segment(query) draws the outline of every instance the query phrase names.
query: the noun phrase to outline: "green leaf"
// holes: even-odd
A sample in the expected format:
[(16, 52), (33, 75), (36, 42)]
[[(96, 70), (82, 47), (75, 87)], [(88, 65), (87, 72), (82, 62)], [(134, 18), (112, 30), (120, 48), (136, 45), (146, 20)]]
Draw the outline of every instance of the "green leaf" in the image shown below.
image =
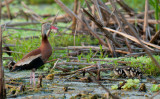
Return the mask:
[(117, 90), (118, 88), (118, 86), (116, 85), (112, 85), (111, 88), (113, 90)]
[(140, 82), (140, 80), (138, 79), (134, 79), (133, 82), (137, 84), (141, 83)]
[(153, 84), (151, 88), (152, 93), (153, 92), (158, 92), (156, 91), (160, 90), (158, 85), (154, 84)]

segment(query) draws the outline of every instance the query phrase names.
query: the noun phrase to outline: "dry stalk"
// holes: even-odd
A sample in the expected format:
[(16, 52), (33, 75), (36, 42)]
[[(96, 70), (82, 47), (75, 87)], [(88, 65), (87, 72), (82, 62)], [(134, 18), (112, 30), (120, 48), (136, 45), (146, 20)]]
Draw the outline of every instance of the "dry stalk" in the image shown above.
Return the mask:
[(109, 95), (110, 96), (114, 99), (121, 99), (119, 97), (112, 94), (109, 90), (110, 89), (108, 89), (98, 81), (96, 79), (92, 74), (93, 73), (88, 72), (91, 76), (92, 78), (91, 79), (104, 89)]
[(160, 33), (160, 29), (159, 32), (158, 30), (150, 41), (150, 43), (154, 43), (154, 42), (158, 37)]
[(12, 20), (12, 18), (9, 6), (7, 2), (7, 0), (5, 0), (5, 2), (7, 9), (7, 14), (9, 19)]
[[(128, 23), (124, 16), (120, 13), (119, 13), (121, 16), (125, 24), (127, 24), (131, 32), (136, 38), (137, 41), (138, 39), (138, 41), (144, 49), (149, 56), (158, 68), (160, 68), (160, 65), (157, 61), (152, 55), (153, 54), (149, 51), (148, 47), (147, 47), (143, 44), (145, 43), (141, 41), (139, 37), (136, 33), (136, 32), (132, 26)], [(111, 6), (113, 7), (116, 7), (113, 2), (114, 1), (110, 0), (111, 4), (115, 6)], [(156, 47), (160, 48), (159, 46)]]
[[(118, 33), (118, 34), (127, 38), (139, 44), (142, 44), (136, 39), (137, 38), (130, 35), (126, 34), (122, 32), (117, 31), (106, 27), (102, 27), (105, 29), (109, 31)], [(153, 51), (154, 51), (152, 48), (148, 47), (149, 46), (153, 47), (159, 49), (160, 51), (160, 46), (153, 44), (150, 43), (143, 40), (139, 40), (142, 42), (145, 44), (146, 44), (145, 46), (146, 47)], [(146, 46), (147, 44), (148, 45), (148, 46)]]
[(4, 69), (2, 61), (2, 33), (1, 24), (0, 26), (0, 99), (5, 99), (6, 97), (5, 83), (4, 73)]
[(2, 7), (7, 5), (8, 4), (12, 3), (14, 0), (7, 0), (7, 2), (5, 1), (1, 2)]
[(20, 3), (29, 11), (29, 13), (33, 18), (41, 23), (43, 23), (43, 19), (41, 18), (42, 17), (37, 14), (31, 9), (23, 2)]
[(145, 11), (144, 18), (143, 31), (144, 35), (143, 33), (143, 40), (147, 41), (148, 38), (147, 37), (148, 31), (147, 31), (149, 27), (148, 26), (148, 9), (149, 5), (148, 4), (148, 0), (145, 0)]

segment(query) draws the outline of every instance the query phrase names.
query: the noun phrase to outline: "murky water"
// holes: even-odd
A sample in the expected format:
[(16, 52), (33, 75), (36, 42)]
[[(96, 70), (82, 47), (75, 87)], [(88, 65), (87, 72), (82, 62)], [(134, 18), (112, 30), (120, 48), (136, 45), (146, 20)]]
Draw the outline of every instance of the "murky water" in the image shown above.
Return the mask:
[[(65, 81), (64, 83), (65, 78), (61, 78), (57, 76), (54, 76), (56, 77), (52, 80), (45, 80), (47, 79), (43, 78), (43, 88), (38, 92), (33, 92), (23, 95), (19, 95), (15, 98), (20, 99), (45, 99), (62, 98), (67, 99), (78, 94), (104, 94), (106, 93), (104, 89), (99, 86), (98, 84), (94, 83), (77, 82), (71, 81)], [(139, 92), (138, 89), (129, 91), (119, 90), (111, 90), (111, 85), (116, 84), (118, 84), (118, 82), (112, 81), (107, 81), (107, 80), (101, 83), (107, 88), (110, 89), (111, 92), (119, 95), (119, 97), (123, 98), (124, 99), (145, 99), (152, 96), (154, 94), (156, 94), (150, 91), (150, 88), (152, 84), (148, 83), (144, 78), (142, 81), (143, 82), (147, 82), (145, 83), (148, 90), (145, 94), (145, 92)], [(30, 77), (30, 71), (24, 71), (11, 73), (5, 70), (6, 80), (8, 80), (8, 77), (13, 78), (23, 78)], [(64, 87), (68, 87), (68, 91), (66, 92), (64, 92)], [(160, 95), (158, 95), (153, 99), (160, 99)], [(37, 75), (43, 72), (40, 71), (36, 71), (36, 75)], [(23, 80), (27, 83), (28, 82), (29, 84), (29, 79), (28, 79)]]

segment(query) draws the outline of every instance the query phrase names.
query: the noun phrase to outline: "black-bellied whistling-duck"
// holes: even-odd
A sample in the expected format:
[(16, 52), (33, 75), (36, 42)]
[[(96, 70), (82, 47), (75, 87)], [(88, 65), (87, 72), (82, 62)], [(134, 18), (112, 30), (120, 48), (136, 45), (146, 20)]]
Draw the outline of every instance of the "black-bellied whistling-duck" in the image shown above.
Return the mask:
[(57, 30), (57, 28), (48, 23), (43, 23), (42, 26), (42, 39), (40, 47), (32, 51), (27, 54), (19, 61), (15, 64), (14, 65), (11, 70), (11, 72), (15, 71), (24, 70), (29, 70), (31, 69), (32, 71), (30, 77), (31, 77), (30, 79), (30, 83), (32, 83), (32, 79), (33, 77), (34, 86), (35, 84), (35, 73), (34, 71), (45, 63), (51, 55), (52, 53), (52, 48), (48, 40), (47, 34), (50, 30), (51, 29)]

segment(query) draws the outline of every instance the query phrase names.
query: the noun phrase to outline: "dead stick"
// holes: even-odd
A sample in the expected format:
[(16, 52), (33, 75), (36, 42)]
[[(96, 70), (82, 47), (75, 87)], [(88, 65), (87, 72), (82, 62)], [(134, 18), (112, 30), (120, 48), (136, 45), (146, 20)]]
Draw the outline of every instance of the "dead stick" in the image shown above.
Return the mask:
[(2, 33), (1, 24), (0, 26), (0, 99), (5, 99), (6, 97), (5, 83), (4, 73), (4, 69), (2, 61)]
[[(52, 26), (54, 24), (59, 13), (59, 11), (58, 11), (51, 24)], [(47, 35), (48, 37), (51, 31), (51, 29), (49, 29), (48, 33), (47, 31)]]
[(153, 43), (158, 37), (160, 33), (160, 29), (159, 32), (158, 30), (150, 41), (150, 43)]
[[(126, 18), (127, 21), (131, 23), (143, 23), (144, 21), (144, 19), (140, 19), (132, 18)], [(148, 19), (148, 24), (160, 24), (160, 20)], [(114, 20), (110, 20), (109, 23), (110, 24), (115, 24)]]
[(89, 24), (85, 18), (84, 17), (84, 21), (86, 25), (88, 28), (88, 29), (93, 36), (98, 39), (100, 43), (106, 47), (107, 47), (107, 45), (104, 40), (99, 37), (91, 28), (89, 25)]
[(101, 70), (99, 69), (101, 69), (100, 64), (101, 66), (100, 62), (97, 62), (97, 65), (96, 65), (98, 69), (97, 72), (97, 79), (98, 81), (101, 80), (100, 73)]
[(2, 0), (0, 0), (0, 23), (1, 23), (2, 11)]
[(6, 1), (1, 2), (2, 7), (6, 5), (7, 4), (11, 3), (15, 0), (10, 0), (6, 2)]
[(49, 63), (57, 60), (59, 59), (52, 59), (54, 60), (50, 60), (45, 63)]
[(5, 0), (6, 5), (7, 9), (7, 14), (9, 19), (12, 20), (12, 17), (10, 11), (9, 6), (7, 2), (7, 0)]
[[(86, 25), (86, 23), (82, 21), (79, 17), (68, 8), (59, 0), (55, 0), (56, 3), (60, 5), (63, 9), (65, 11), (70, 14), (71, 18), (73, 16), (77, 18), (82, 24)], [(99, 41), (100, 39), (100, 42), (103, 44), (101, 45), (106, 45), (105, 42), (101, 41), (103, 40), (99, 38), (101, 37), (98, 37), (98, 35), (96, 35), (93, 31), (91, 31), (92, 30), (88, 27), (87, 27), (89, 31), (90, 29), (90, 32), (93, 36), (93, 33), (95, 37), (95, 34), (97, 39), (97, 36)], [(114, 40), (112, 39), (113, 42), (118, 46), (120, 46), (120, 44), (119, 44)], [(107, 35), (108, 35), (108, 34), (107, 33)], [(110, 39), (111, 39), (111, 38), (110, 37)], [(104, 43), (102, 43), (102, 42), (103, 42)]]
[[(83, 12), (88, 15), (89, 18), (93, 21), (94, 21), (97, 26), (104, 32), (106, 37), (112, 41), (113, 43), (119, 47), (123, 47), (113, 38), (112, 34), (110, 34), (110, 32), (104, 29), (103, 28), (103, 24), (99, 22), (96, 18), (85, 9), (83, 7)], [(86, 20), (85, 23), (87, 22)]]
[(56, 3), (62, 8), (63, 8), (64, 11), (68, 13), (72, 18), (72, 16), (76, 17), (76, 20), (77, 18), (80, 22), (84, 23), (77, 15), (68, 8), (59, 0), (55, 0)]
[[(121, 35), (139, 44), (140, 44), (138, 40), (134, 37), (130, 35), (117, 31), (106, 27), (102, 27), (105, 29), (109, 31), (111, 31), (119, 34), (120, 35)], [(142, 42), (147, 45), (151, 46), (160, 50), (160, 46), (153, 44), (150, 43), (142, 40), (139, 40)], [(150, 48), (148, 48), (152, 50), (154, 49)]]
[(145, 11), (144, 18), (143, 31), (144, 35), (143, 33), (143, 40), (147, 41), (145, 40), (147, 40), (147, 35), (148, 21), (148, 8), (149, 4), (148, 6), (148, 0), (145, 0)]
[(42, 17), (37, 14), (32, 10), (23, 2), (21, 2), (22, 5), (29, 11), (30, 11), (29, 15), (30, 13), (32, 17), (36, 20), (42, 23), (43, 19), (41, 18)]
[(97, 10), (98, 14), (100, 20), (104, 27), (104, 22), (101, 11), (99, 7), (98, 1), (97, 0), (93, 0), (95, 6)]
[[(157, 61), (152, 55), (152, 54), (149, 50), (144, 44), (145, 43), (141, 41), (139, 37), (136, 33), (135, 29), (128, 23), (124, 16), (120, 13), (119, 13), (124, 21), (124, 23), (125, 23), (130, 27), (128, 28), (132, 31), (131, 32), (136, 38), (144, 49), (149, 56), (158, 68), (160, 68), (160, 65)], [(113, 2), (114, 1), (110, 0), (111, 4), (115, 6), (116, 7)]]
[[(73, 34), (76, 28), (77, 19), (73, 16), (72, 19), (72, 32)], [(78, 0), (74, 0), (74, 13), (77, 14), (78, 6)]]
[(5, 27), (8, 29), (12, 29), (21, 30), (34, 31), (40, 31), (42, 30), (35, 29), (23, 28), (11, 27)]
[(92, 80), (101, 86), (113, 99), (121, 99), (119, 97), (112, 95), (110, 91), (108, 90), (110, 89), (108, 89), (98, 81), (97, 81), (93, 75), (93, 73), (92, 75), (89, 71), (88, 73), (92, 76)]
[(20, 26), (30, 25), (41, 24), (39, 22), (16, 22), (18, 23), (7, 24), (5, 25), (9, 27)]
[(148, 99), (154, 99), (154, 97), (160, 94), (160, 91), (157, 92), (151, 97)]

